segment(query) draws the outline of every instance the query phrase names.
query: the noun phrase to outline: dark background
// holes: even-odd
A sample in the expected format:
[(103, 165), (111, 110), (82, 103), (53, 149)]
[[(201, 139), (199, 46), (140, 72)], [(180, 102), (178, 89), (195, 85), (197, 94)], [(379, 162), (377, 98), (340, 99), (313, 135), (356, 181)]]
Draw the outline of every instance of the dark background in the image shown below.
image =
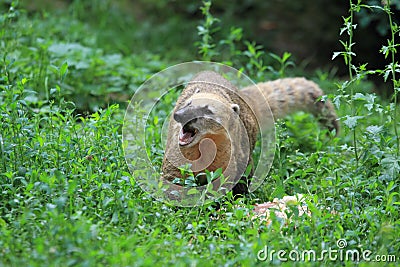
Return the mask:
[[(243, 27), (243, 39), (254, 41), (263, 46), (266, 51), (279, 55), (289, 51), (297, 66), (306, 71), (314, 71), (318, 69), (332, 73), (339, 77), (347, 76), (348, 72), (342, 58), (332, 59), (333, 51), (344, 51), (339, 40), (348, 40), (347, 34), (339, 35), (340, 29), (343, 25), (343, 17), (349, 16), (349, 1), (316, 0), (312, 1), (272, 0), (267, 1), (249, 0), (242, 1), (236, 0), (230, 1), (214, 0), (210, 12), (221, 21), (217, 24), (220, 29), (215, 38), (228, 34), (231, 27)], [(101, 31), (101, 38), (107, 39), (107, 32), (121, 31), (121, 39), (111, 42), (115, 49), (124, 54), (150, 52), (159, 54), (161, 58), (167, 57), (175, 62), (198, 59), (197, 49), (193, 44), (199, 40), (196, 27), (203, 19), (200, 9), (202, 1), (193, 1), (144, 0), (134, 1), (125, 0), (115, 1), (100, 0), (94, 1), (47, 0), (31, 1), (23, 0), (20, 4), (33, 15), (42, 12), (73, 12), (78, 17), (91, 23)], [(368, 69), (383, 69), (387, 62), (379, 51), (390, 37), (387, 15), (380, 11), (363, 9), (355, 14), (357, 27), (354, 32), (354, 45), (353, 50), (356, 54), (353, 63), (357, 66), (368, 62)], [(388, 95), (388, 89), (383, 87), (383, 77), (369, 77), (376, 85), (376, 91), (384, 95)], [(400, 0), (392, 1), (393, 19), (398, 25), (400, 17)], [(381, 1), (369, 0), (365, 4), (382, 6)], [(102, 16), (95, 16), (101, 12), (109, 12), (108, 20)], [(126, 16), (121, 17), (121, 9)], [(110, 44), (110, 39), (103, 43)], [(80, 9), (73, 8), (80, 5)]]

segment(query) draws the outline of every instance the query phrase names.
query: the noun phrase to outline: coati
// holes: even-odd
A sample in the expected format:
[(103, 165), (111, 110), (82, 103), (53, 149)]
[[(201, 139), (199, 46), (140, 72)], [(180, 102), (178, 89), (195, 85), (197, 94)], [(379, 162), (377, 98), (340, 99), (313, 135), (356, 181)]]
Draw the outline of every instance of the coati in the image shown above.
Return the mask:
[[(185, 87), (177, 101), (170, 119), (163, 163), (161, 180), (171, 182), (177, 177), (182, 177), (179, 167), (189, 162), (194, 175), (201, 173), (206, 169), (213, 172), (221, 167), (225, 177), (232, 177), (234, 185), (233, 195), (243, 194), (248, 191), (247, 182), (242, 176), (248, 165), (252, 163), (252, 153), (261, 127), (273, 127), (274, 119), (281, 118), (290, 113), (301, 110), (310, 112), (320, 119), (320, 121), (330, 129), (339, 132), (339, 126), (334, 108), (331, 102), (318, 99), (323, 95), (322, 91), (315, 83), (302, 78), (288, 78), (262, 83), (239, 90), (226, 79), (216, 72), (204, 71), (197, 74)], [(266, 99), (273, 114), (263, 114)], [(174, 189), (178, 189), (183, 186), (167, 183)], [(268, 125), (259, 125), (257, 118), (263, 118), (263, 123)], [(240, 178), (244, 182), (236, 183)], [(260, 96), (260, 92), (259, 87), (264, 97)]]

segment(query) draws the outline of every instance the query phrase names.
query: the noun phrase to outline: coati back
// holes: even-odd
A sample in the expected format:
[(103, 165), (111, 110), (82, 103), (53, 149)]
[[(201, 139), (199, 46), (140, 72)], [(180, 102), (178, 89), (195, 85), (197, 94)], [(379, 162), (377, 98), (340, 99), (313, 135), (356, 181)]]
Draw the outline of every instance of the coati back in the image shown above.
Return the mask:
[[(248, 191), (247, 182), (242, 176), (248, 164), (252, 162), (252, 153), (260, 130), (258, 118), (272, 116), (263, 112), (266, 98), (271, 109), (274, 118), (266, 119), (261, 127), (272, 127), (273, 119), (280, 118), (299, 110), (311, 112), (324, 124), (331, 130), (339, 131), (339, 127), (336, 114), (332, 104), (328, 101), (323, 102), (319, 99), (323, 94), (322, 90), (314, 83), (303, 78), (288, 78), (262, 83), (239, 90), (227, 80), (217, 73), (210, 71), (205, 71), (196, 75), (188, 84), (182, 92), (175, 105), (170, 121), (162, 171), (163, 171), (161, 179), (171, 182), (177, 177), (182, 177), (179, 167), (190, 161), (192, 171), (197, 174), (205, 171), (214, 171), (221, 167), (225, 176), (234, 178), (235, 184), (240, 178), (244, 182), (237, 183), (233, 190), (233, 194), (243, 194)], [(260, 97), (260, 89), (265, 98)]]
[(294, 112), (301, 111), (309, 112), (319, 119), (320, 123), (325, 126), (331, 131), (335, 130), (337, 136), (339, 132), (339, 126), (335, 109), (330, 101), (323, 101), (320, 99), (324, 94), (317, 84), (304, 78), (285, 78), (267, 82), (259, 83), (255, 86), (243, 88), (240, 92), (242, 96), (252, 103), (253, 109), (256, 113), (260, 106), (265, 104), (263, 99), (253, 97), (258, 87), (262, 92), (267, 100), (275, 120), (286, 116)]

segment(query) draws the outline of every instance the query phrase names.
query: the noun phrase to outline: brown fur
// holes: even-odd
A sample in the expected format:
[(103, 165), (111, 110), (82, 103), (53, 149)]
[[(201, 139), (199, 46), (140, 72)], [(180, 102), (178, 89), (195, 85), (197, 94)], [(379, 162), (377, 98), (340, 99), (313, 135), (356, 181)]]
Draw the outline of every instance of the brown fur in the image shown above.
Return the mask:
[[(267, 100), (274, 117), (276, 119), (282, 118), (291, 113), (298, 111), (304, 111), (312, 113), (323, 125), (327, 126), (330, 131), (336, 130), (336, 136), (339, 132), (339, 126), (335, 109), (330, 101), (324, 102), (318, 99), (324, 94), (317, 84), (304, 78), (286, 78), (273, 81), (258, 83), (257, 86), (263, 93)], [(257, 89), (254, 85), (243, 89), (239, 92), (250, 101), (256, 112), (259, 107), (264, 104), (264, 100), (262, 99), (251, 97)]]
[[(201, 156), (199, 145), (202, 140), (209, 138), (216, 144), (216, 155), (214, 160), (207, 168), (210, 172), (220, 168), (227, 170), (229, 159), (233, 162), (231, 175), (235, 176), (236, 179), (240, 179), (246, 166), (251, 163), (251, 157), (259, 130), (257, 116), (272, 116), (268, 114), (261, 114), (261, 108), (265, 101), (260, 95), (259, 88), (268, 101), (274, 117), (279, 118), (298, 110), (308, 111), (315, 115), (332, 130), (339, 131), (339, 126), (336, 120), (336, 115), (333, 106), (330, 102), (322, 102), (317, 99), (323, 95), (322, 90), (314, 83), (303, 78), (289, 78), (257, 84), (258, 88), (254, 86), (244, 88), (240, 91), (228, 81), (215, 72), (206, 71), (198, 74), (190, 81), (177, 100), (170, 122), (163, 165), (162, 180), (172, 181), (175, 177), (181, 177), (181, 173), (176, 166), (180, 161), (180, 152), (186, 159), (198, 160)], [(216, 117), (221, 120), (219, 124), (207, 119), (198, 119), (192, 124), (200, 130), (195, 136), (195, 142), (183, 146), (177, 145), (179, 133), (185, 123), (178, 123), (176, 119), (182, 120), (186, 114), (196, 114), (196, 112), (210, 112), (212, 119)], [(247, 192), (247, 183), (238, 183), (233, 189), (234, 194)], [(204, 96), (219, 101), (220, 106), (212, 103), (208, 105), (200, 98)], [(240, 127), (238, 119), (234, 112), (230, 112), (225, 108), (230, 106), (238, 115), (244, 127), (245, 131)], [(195, 174), (204, 171), (198, 169)], [(268, 127), (273, 127), (273, 125), (261, 125)], [(207, 148), (202, 153), (207, 153)], [(269, 122), (273, 123), (272, 117)], [(231, 133), (230, 137), (227, 132)]]

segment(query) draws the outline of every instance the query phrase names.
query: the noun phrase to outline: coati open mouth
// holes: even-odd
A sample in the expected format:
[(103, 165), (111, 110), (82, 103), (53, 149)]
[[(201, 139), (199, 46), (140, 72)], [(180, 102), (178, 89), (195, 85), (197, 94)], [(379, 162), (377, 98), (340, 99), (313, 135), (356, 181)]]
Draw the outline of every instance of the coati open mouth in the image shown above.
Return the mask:
[(188, 145), (193, 142), (199, 130), (192, 126), (196, 121), (198, 119), (193, 119), (185, 124), (180, 131), (179, 136), (179, 145), (184, 146)]

